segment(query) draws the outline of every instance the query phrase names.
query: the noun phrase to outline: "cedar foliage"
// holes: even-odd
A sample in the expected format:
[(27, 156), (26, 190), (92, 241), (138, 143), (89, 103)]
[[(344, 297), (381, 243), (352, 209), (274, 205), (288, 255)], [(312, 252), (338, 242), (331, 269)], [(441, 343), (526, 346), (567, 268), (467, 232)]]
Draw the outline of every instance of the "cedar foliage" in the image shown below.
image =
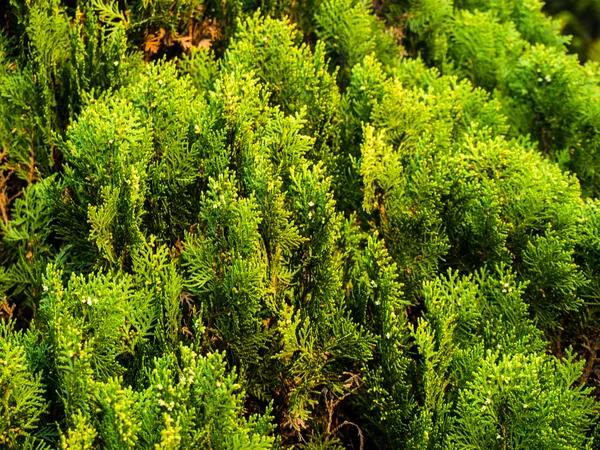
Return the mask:
[(472, 448), (583, 449), (598, 446), (596, 401), (600, 283), (600, 131), (600, 78), (597, 64), (580, 65), (567, 51), (556, 24), (541, 13), (538, 0), (388, 0), (234, 1), (170, 0), (12, 0), (3, 8), (0, 48), (1, 241), (0, 256), (0, 447), (11, 449), (63, 449)]

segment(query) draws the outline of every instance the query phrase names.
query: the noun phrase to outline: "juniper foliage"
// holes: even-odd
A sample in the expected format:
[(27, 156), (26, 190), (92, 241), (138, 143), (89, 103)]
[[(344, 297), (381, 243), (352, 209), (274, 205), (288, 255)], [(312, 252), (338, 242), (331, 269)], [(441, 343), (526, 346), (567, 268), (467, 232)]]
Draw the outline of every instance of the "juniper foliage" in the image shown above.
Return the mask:
[(342, 0), (286, 1), (187, 1), (33, 0), (8, 4), (0, 46), (1, 244), (0, 251), (0, 444), (7, 448), (163, 449), (372, 448), (595, 448), (598, 417), (593, 377), (598, 348), (591, 341), (599, 329), (600, 263), (598, 189), (598, 66), (570, 57), (555, 22), (543, 16), (538, 0), (384, 1)]

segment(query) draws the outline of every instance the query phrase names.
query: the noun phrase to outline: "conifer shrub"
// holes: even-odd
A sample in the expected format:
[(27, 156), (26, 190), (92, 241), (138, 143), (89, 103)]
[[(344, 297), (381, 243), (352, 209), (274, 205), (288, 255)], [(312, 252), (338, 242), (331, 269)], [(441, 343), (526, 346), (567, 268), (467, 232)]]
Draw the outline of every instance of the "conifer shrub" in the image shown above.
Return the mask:
[(12, 0), (5, 8), (0, 46), (0, 213), (0, 447), (11, 449), (221, 449), (464, 448), (591, 449), (598, 445), (597, 373), (600, 279), (597, 130), (598, 66), (581, 66), (567, 51), (556, 24), (542, 14), (540, 1), (316, 0), (309, 2), (204, 1)]

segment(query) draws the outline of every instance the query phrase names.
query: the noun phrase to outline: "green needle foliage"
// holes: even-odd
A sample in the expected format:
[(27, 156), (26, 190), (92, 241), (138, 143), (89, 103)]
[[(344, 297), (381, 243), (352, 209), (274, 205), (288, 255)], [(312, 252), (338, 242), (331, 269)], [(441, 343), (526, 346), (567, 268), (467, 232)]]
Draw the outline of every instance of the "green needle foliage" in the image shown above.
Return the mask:
[(236, 1), (168, 0), (13, 0), (1, 6), (0, 73), (0, 447), (10, 449), (322, 449), (593, 449), (599, 444), (595, 378), (600, 326), (600, 177), (600, 77), (597, 64), (580, 65), (567, 51), (557, 24), (543, 15), (538, 0), (386, 0)]

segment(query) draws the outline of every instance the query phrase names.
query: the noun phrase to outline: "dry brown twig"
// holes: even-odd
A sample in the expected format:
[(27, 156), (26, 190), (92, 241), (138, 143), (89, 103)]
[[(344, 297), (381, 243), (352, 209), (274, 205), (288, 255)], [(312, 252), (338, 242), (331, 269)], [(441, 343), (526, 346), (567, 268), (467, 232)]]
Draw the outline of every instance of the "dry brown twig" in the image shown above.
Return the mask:
[(583, 338), (584, 342), (580, 345), (589, 353), (589, 357), (586, 361), (583, 372), (580, 378), (581, 384), (587, 384), (590, 377), (594, 369), (595, 363), (596, 365), (598, 351), (600, 350), (600, 341), (597, 335), (590, 339), (589, 335)]
[(16, 308), (16, 303), (11, 306), (10, 306), (7, 300), (6, 295), (0, 304), (0, 317), (4, 318), (7, 322), (11, 321), (13, 317), (15, 308)]
[(187, 34), (180, 36), (177, 32), (173, 33), (169, 32), (162, 28), (155, 32), (147, 34), (143, 45), (145, 54), (147, 59), (160, 51), (161, 46), (170, 47), (178, 43), (187, 54), (192, 48), (211, 48), (212, 42), (220, 37), (220, 30), (214, 19), (207, 19), (202, 22), (195, 20), (189, 20), (187, 24)]
[(347, 420), (336, 426), (332, 430), (334, 412), (341, 402), (360, 388), (361, 384), (359, 375), (348, 372), (343, 372), (344, 375), (348, 375), (349, 377), (344, 384), (344, 388), (349, 389), (345, 394), (338, 398), (334, 398), (332, 394), (328, 396), (329, 392), (325, 389), (324, 391), (325, 395), (325, 404), (328, 415), (328, 419), (326, 433), (330, 435), (335, 435), (339, 430), (345, 426), (352, 426), (356, 428), (360, 439), (360, 450), (363, 450), (364, 446), (364, 435), (360, 427), (356, 424)]
[(7, 148), (4, 148), (0, 156), (0, 164), (4, 164), (0, 167), (0, 212), (5, 225), (8, 225), (9, 219), (8, 211), (13, 200), (21, 194), (18, 191), (14, 196), (9, 196), (9, 181), (14, 171), (14, 170), (4, 163), (7, 153)]

